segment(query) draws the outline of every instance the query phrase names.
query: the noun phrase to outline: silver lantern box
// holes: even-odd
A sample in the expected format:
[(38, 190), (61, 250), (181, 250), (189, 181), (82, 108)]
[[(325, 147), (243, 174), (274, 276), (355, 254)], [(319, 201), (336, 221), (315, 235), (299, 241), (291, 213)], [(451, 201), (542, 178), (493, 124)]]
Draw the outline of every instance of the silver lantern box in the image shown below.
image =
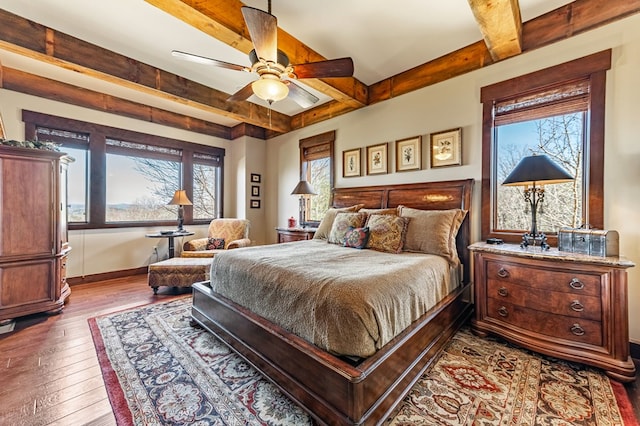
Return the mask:
[(612, 256), (619, 256), (619, 235), (617, 231), (611, 230), (603, 230), (579, 228), (561, 228), (558, 232), (558, 250), (603, 257)]

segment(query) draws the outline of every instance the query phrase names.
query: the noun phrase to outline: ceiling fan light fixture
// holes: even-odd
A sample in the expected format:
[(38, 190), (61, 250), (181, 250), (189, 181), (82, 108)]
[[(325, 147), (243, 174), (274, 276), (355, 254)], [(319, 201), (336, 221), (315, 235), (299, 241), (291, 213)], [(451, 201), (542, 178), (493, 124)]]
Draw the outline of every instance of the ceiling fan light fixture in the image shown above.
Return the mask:
[(251, 86), (255, 95), (271, 104), (272, 103), (285, 99), (289, 92), (288, 86), (275, 75), (269, 74), (263, 74), (260, 79), (253, 82)]

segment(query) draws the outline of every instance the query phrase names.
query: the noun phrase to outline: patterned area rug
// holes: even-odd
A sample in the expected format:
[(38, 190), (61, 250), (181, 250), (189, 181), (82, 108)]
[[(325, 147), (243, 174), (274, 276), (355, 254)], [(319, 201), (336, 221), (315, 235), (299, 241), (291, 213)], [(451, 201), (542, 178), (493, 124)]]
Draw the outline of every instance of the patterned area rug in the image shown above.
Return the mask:
[[(191, 298), (183, 298), (171, 302), (150, 305), (89, 320), (110, 400), (119, 425), (155, 425), (164, 424), (213, 425), (313, 425), (312, 419), (237, 355), (206, 331), (189, 326)], [(494, 339), (480, 339), (464, 328), (457, 333), (437, 360), (413, 388), (385, 425), (543, 425), (556, 426), (573, 425), (638, 425), (623, 386), (608, 379), (596, 370), (539, 356)]]

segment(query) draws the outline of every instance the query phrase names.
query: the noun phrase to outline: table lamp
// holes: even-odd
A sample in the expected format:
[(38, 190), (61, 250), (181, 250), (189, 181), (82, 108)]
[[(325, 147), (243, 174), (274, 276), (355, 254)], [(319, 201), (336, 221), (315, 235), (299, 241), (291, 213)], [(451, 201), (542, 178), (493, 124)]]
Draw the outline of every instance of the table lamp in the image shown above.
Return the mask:
[(526, 247), (529, 245), (536, 245), (537, 240), (544, 251), (550, 247), (547, 243), (545, 234), (537, 232), (537, 212), (539, 204), (543, 202), (544, 198), (544, 191), (543, 184), (552, 184), (568, 182), (576, 179), (561, 167), (555, 163), (547, 155), (532, 155), (521, 159), (520, 161), (504, 181), (501, 185), (510, 186), (525, 186), (524, 193), (524, 200), (528, 203), (531, 210), (531, 232), (523, 234), (521, 247)]
[(308, 195), (316, 195), (315, 191), (309, 183), (305, 180), (301, 180), (294, 189), (291, 194), (294, 195), (299, 195), (299, 224), (302, 228), (306, 227), (306, 200)]
[(192, 205), (192, 202), (188, 198), (185, 190), (176, 190), (172, 199), (167, 205), (178, 205), (178, 227), (176, 232), (185, 232), (185, 229), (183, 228), (184, 216), (184, 210), (183, 205)]

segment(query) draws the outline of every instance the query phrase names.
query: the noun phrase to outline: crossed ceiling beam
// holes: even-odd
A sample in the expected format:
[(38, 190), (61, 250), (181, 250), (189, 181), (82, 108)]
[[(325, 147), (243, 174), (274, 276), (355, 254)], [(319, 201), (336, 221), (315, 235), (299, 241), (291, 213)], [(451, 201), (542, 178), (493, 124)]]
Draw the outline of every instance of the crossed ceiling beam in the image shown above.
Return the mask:
[[(541, 47), (640, 12), (640, 0), (608, 0), (605, 5), (601, 0), (578, 0), (522, 24), (517, 0), (468, 0), (483, 35), (482, 40), (369, 86), (365, 85), (354, 78), (324, 79), (305, 79), (305, 83), (331, 96), (334, 100), (292, 116), (284, 115), (247, 101), (227, 102), (228, 94), (126, 57), (46, 27), (0, 9), (0, 48), (93, 77), (243, 122), (232, 128), (188, 117), (182, 121), (165, 111), (136, 104), (98, 93), (62, 85), (39, 83), (39, 96), (75, 102), (93, 108), (154, 121), (161, 120), (166, 124), (187, 129), (197, 127), (201, 132), (231, 139), (245, 135), (266, 138), (300, 128), (470, 72), (515, 55)], [(240, 0), (144, 0), (245, 53), (252, 47), (241, 11)], [(278, 28), (279, 48), (287, 53), (294, 64), (326, 59)], [(5, 70), (5, 86), (11, 86), (8, 78), (16, 75), (17, 70)], [(28, 85), (16, 83), (14, 78), (13, 90), (28, 90)], [(58, 92), (63, 86), (68, 93), (63, 96)]]

